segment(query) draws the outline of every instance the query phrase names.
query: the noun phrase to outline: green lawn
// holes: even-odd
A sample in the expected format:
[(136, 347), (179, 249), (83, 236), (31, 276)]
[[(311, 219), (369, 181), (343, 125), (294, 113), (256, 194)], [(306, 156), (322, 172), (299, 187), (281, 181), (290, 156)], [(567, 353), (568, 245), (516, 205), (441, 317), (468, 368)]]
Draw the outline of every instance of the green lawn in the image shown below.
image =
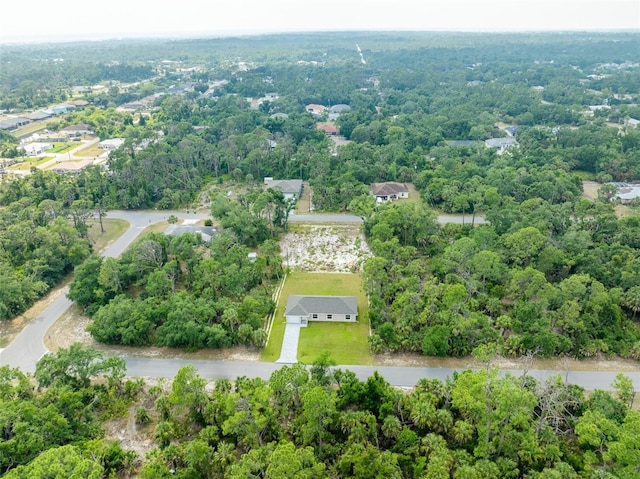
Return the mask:
[(45, 156), (43, 157), (28, 157), (20, 158), (24, 161), (11, 166), (10, 165), (9, 169), (20, 170), (29, 170), (33, 167), (39, 166), (51, 160), (54, 156)]
[(356, 296), (358, 300), (358, 323), (332, 323), (310, 322), (308, 327), (301, 330), (298, 352), (298, 361), (311, 365), (324, 351), (329, 351), (334, 362), (344, 365), (368, 365), (373, 363), (368, 343), (369, 328), (367, 298), (362, 290), (360, 274), (328, 273), (312, 273), (294, 272), (288, 276), (279, 299), (274, 322), (269, 341), (260, 358), (265, 361), (275, 361), (279, 357), (285, 328), (284, 310), (289, 294), (296, 294)]
[(87, 223), (90, 227), (88, 231), (89, 238), (93, 245), (93, 251), (96, 253), (102, 253), (112, 242), (120, 237), (130, 226), (129, 222), (121, 219), (112, 219), (107, 217), (102, 220), (103, 221), (104, 233), (102, 233), (100, 228), (99, 219), (92, 219), (87, 221)]
[(81, 145), (78, 143), (54, 143), (53, 145), (53, 149), (48, 151), (52, 153), (61, 154), (71, 150)]

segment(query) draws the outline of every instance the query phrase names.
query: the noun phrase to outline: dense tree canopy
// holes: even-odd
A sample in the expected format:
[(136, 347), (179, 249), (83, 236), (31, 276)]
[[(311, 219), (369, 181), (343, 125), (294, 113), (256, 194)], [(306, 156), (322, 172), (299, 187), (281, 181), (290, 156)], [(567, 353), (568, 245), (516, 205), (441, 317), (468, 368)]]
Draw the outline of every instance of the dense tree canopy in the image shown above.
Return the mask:
[(281, 275), (277, 248), (262, 247), (260, 259), (253, 262), (248, 256), (249, 250), (232, 235), (225, 233), (214, 238), (210, 244), (203, 243), (200, 235), (187, 233), (179, 236), (151, 234), (138, 241), (119, 259), (93, 256), (77, 268), (68, 296), (86, 310), (93, 320), (89, 329), (94, 338), (104, 343), (137, 346), (153, 345), (194, 349), (227, 347), (239, 344), (262, 346), (266, 337), (263, 327), (265, 318), (273, 309), (274, 305), (270, 295), (272, 289), (271, 280)]

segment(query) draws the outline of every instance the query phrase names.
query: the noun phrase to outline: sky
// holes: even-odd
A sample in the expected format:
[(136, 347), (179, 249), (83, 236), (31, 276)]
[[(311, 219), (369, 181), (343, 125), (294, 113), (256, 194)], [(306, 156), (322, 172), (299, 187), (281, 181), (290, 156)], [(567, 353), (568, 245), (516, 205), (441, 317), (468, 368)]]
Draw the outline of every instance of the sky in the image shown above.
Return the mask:
[(5, 4), (0, 22), (0, 42), (80, 40), (145, 37), (221, 36), (245, 34), (309, 31), (392, 31), (497, 31), (501, 32), (530, 31), (640, 30), (640, 0), (322, 0), (318, 1), (300, 0), (112, 0), (88, 2), (84, 0), (23, 0)]

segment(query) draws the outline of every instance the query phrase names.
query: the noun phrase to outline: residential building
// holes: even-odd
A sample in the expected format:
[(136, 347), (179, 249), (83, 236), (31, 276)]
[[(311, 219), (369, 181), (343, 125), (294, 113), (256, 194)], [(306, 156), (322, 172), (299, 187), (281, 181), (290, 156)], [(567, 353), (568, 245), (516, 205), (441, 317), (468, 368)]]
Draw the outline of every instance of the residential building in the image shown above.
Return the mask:
[(100, 149), (109, 150), (114, 150), (119, 148), (125, 142), (125, 138), (114, 138), (112, 139), (106, 139), (100, 142), (99, 142), (98, 146)]
[(319, 130), (324, 132), (326, 136), (337, 136), (339, 132), (338, 133), (338, 128), (332, 125), (328, 124), (320, 124), (315, 127)]
[(323, 114), (327, 109), (324, 105), (314, 104), (310, 104), (305, 107), (306, 111), (310, 113), (315, 116), (319, 116)]
[(0, 120), (0, 130), (13, 130), (21, 126), (23, 126), (31, 122), (31, 120), (27, 118), (23, 117), (11, 117)]
[(320, 296), (290, 295), (288, 298), (285, 313), (286, 323), (299, 324), (303, 327), (307, 326), (309, 321), (340, 322), (356, 322), (358, 313), (357, 300), (356, 296)]
[(519, 146), (515, 138), (509, 137), (504, 138), (493, 138), (485, 140), (486, 147), (495, 149), (499, 155), (505, 152), (509, 148)]
[(45, 153), (44, 152), (53, 148), (53, 145), (49, 143), (34, 142), (24, 145), (23, 148), (27, 156), (37, 156)]
[(618, 188), (615, 196), (621, 204), (625, 205), (633, 202), (640, 199), (640, 183), (631, 183), (616, 182), (618, 183), (611, 183)]
[(74, 125), (70, 125), (60, 130), (60, 133), (66, 136), (71, 137), (79, 136), (93, 133), (91, 129), (87, 124), (76, 124)]
[(178, 236), (187, 233), (200, 234), (203, 241), (209, 243), (217, 233), (217, 228), (210, 226), (184, 225), (177, 225), (173, 224), (168, 226), (165, 230), (165, 235)]
[(265, 177), (264, 182), (265, 188), (269, 189), (269, 188), (280, 191), (283, 193), (285, 200), (292, 199), (296, 199), (300, 197), (302, 193), (303, 183), (302, 179), (275, 180), (270, 177)]
[(379, 203), (383, 202), (409, 198), (409, 191), (408, 187), (405, 183), (393, 182), (385, 182), (381, 183), (373, 183), (371, 186), (371, 191), (377, 202)]

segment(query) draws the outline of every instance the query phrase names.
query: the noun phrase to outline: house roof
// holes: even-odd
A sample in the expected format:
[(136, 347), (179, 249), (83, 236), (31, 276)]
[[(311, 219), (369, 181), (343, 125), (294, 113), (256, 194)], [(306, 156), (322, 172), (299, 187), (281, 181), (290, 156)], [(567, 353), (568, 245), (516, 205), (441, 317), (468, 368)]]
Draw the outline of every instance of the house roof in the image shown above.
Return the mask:
[(350, 106), (346, 104), (337, 104), (330, 107), (330, 111), (334, 113), (336, 113), (347, 112), (351, 110)]
[(50, 168), (50, 170), (62, 173), (67, 172), (73, 172), (80, 171), (85, 168), (94, 162), (90, 159), (84, 159), (86, 160), (68, 161), (61, 162)]
[(183, 225), (174, 225), (176, 224), (166, 227), (165, 234), (173, 236), (178, 236), (187, 233), (192, 233), (197, 234), (199, 233), (204, 241), (209, 242), (214, 237), (217, 232), (216, 228), (209, 226)]
[(289, 180), (265, 180), (265, 184), (266, 188), (270, 188), (281, 191), (284, 194), (293, 194), (300, 195), (302, 188), (302, 180), (296, 179)]
[(326, 124), (319, 124), (321, 125), (317, 125), (317, 129), (325, 132), (326, 133), (338, 133), (338, 129), (335, 126)]
[(481, 141), (475, 140), (447, 140), (446, 142), (448, 145), (457, 147), (472, 146), (477, 145), (482, 143)]
[(618, 188), (615, 196), (621, 200), (625, 200), (629, 201), (640, 197), (640, 184), (635, 183), (613, 182), (609, 184), (612, 184)]
[(504, 147), (517, 145), (517, 141), (511, 137), (507, 137), (505, 138), (493, 138), (485, 140), (485, 144), (487, 147), (500, 148), (504, 148)]
[(12, 117), (14, 118), (9, 118), (1, 120), (0, 121), (0, 129), (11, 129), (21, 125), (21, 124), (25, 124), (30, 122), (30, 120), (26, 118), (20, 117)]
[(372, 194), (376, 196), (385, 196), (402, 193), (408, 193), (408, 188), (406, 184), (397, 182), (385, 182), (383, 183), (372, 183), (371, 188)]
[(516, 136), (517, 133), (519, 129), (519, 126), (517, 125), (514, 125), (504, 128), (504, 130), (508, 135), (512, 137)]
[(40, 120), (48, 118), (52, 117), (51, 113), (50, 113), (43, 111), (36, 111), (25, 115), (25, 119), (26, 118), (33, 120)]
[(70, 125), (60, 130), (62, 132), (68, 132), (85, 131), (89, 131), (92, 129), (86, 124), (76, 124), (74, 125)]
[(326, 109), (327, 108), (323, 105), (315, 104), (310, 104), (306, 105), (306, 111), (307, 111), (315, 113), (321, 113), (325, 111)]
[(293, 315), (306, 316), (313, 313), (326, 314), (350, 314), (357, 315), (357, 298), (354, 296), (317, 296), (295, 295), (289, 295), (285, 311), (285, 315)]

